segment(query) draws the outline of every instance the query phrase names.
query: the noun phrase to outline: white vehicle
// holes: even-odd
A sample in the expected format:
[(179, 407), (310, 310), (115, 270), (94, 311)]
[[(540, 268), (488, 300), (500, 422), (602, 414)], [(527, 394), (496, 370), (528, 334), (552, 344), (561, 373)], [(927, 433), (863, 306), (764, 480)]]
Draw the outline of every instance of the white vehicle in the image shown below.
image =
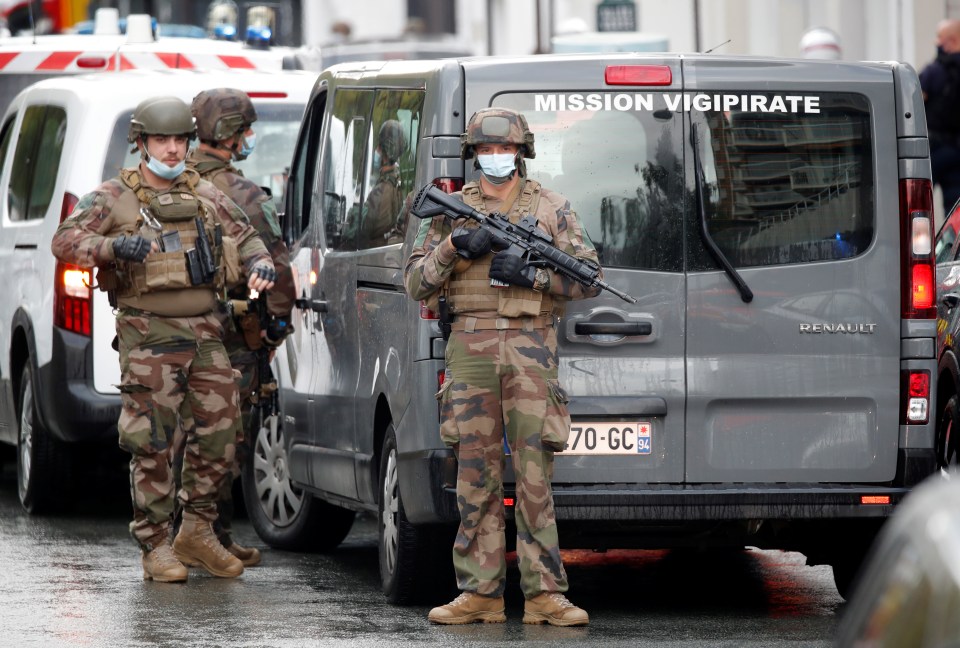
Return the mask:
[(115, 333), (114, 318), (105, 293), (89, 288), (96, 282), (90, 271), (57, 262), (50, 252), (51, 239), (60, 222), (71, 213), (79, 198), (118, 173), (119, 168), (137, 163), (126, 139), (130, 117), (137, 103), (151, 96), (173, 94), (189, 102), (201, 90), (219, 87), (241, 88), (251, 96), (258, 112), (256, 153), (238, 166), (256, 183), (274, 188), (278, 201), (303, 111), (316, 75), (306, 72), (198, 72), (172, 71), (140, 71), (60, 77), (39, 82), (14, 97), (0, 124), (0, 273), (6, 284), (0, 306), (0, 443), (17, 445), (19, 499), (27, 510), (35, 513), (63, 501), (72, 443), (115, 439), (120, 400), (116, 386), (120, 381), (118, 356), (111, 346)]
[(138, 69), (182, 69), (212, 71), (237, 70), (273, 71), (316, 68), (317, 63), (304, 59), (305, 53), (288, 47), (252, 47), (242, 42), (181, 37), (154, 36), (149, 16), (141, 14), (129, 16), (127, 34), (121, 34), (119, 28), (82, 35), (23, 36), (0, 38), (0, 111), (4, 110), (12, 98), (21, 90), (35, 82), (53, 76), (124, 71)]

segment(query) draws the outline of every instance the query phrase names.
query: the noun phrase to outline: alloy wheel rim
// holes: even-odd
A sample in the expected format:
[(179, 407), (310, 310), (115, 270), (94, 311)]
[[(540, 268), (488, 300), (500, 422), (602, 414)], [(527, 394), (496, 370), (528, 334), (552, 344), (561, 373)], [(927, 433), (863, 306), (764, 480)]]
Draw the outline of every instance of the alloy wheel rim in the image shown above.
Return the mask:
[(27, 491), (29, 486), (32, 467), (32, 452), (33, 426), (32, 413), (33, 409), (32, 398), (32, 384), (27, 382), (24, 389), (20, 420), (20, 430), (19, 434), (20, 446), (19, 467), (18, 471), (20, 496), (22, 501), (23, 496)]
[(386, 569), (390, 574), (394, 573), (397, 562), (399, 533), (398, 528), (399, 501), (396, 450), (392, 448), (387, 458), (387, 465), (384, 477), (383, 492), (383, 508), (381, 516), (381, 527), (383, 551)]
[(287, 456), (283, 441), (283, 434), (279, 424), (278, 415), (273, 415), (263, 420), (257, 436), (252, 455), (254, 484), (260, 508), (272, 525), (279, 527), (288, 527), (296, 521), (302, 508), (304, 497), (303, 493), (292, 485), (289, 476)]

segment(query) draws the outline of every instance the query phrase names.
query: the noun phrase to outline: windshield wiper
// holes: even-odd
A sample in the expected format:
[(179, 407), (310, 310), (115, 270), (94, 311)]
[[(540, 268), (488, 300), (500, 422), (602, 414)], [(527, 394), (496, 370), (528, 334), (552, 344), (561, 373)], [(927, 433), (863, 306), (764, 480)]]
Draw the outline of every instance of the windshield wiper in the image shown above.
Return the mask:
[(748, 303), (752, 301), (754, 295), (741, 276), (720, 249), (709, 233), (704, 193), (706, 185), (700, 157), (697, 133), (697, 124), (691, 124), (691, 131), (696, 180), (697, 205), (701, 227), (701, 238), (713, 258), (723, 269), (738, 290), (743, 302)]

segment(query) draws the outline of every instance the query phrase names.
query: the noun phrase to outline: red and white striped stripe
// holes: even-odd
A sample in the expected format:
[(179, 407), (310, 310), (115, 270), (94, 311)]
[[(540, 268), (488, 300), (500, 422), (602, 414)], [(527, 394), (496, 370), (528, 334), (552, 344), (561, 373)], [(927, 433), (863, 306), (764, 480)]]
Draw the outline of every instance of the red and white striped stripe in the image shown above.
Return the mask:
[(194, 69), (211, 70), (242, 69), (279, 70), (283, 66), (281, 57), (257, 57), (206, 53), (148, 52), (132, 51), (25, 51), (18, 52), (0, 51), (0, 73), (61, 72), (88, 72), (104, 70), (154, 69)]

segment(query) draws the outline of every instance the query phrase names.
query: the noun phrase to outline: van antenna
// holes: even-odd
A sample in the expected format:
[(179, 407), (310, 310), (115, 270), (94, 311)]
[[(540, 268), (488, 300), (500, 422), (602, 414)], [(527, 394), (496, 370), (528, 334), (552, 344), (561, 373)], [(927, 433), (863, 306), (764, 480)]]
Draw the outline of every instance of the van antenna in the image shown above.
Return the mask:
[(707, 54), (711, 53), (715, 50), (731, 42), (732, 40), (733, 39), (729, 39), (715, 46), (714, 47), (703, 52), (703, 54)]
[(28, 4), (28, 14), (30, 22), (31, 30), (33, 38), (33, 44), (36, 45), (36, 25), (34, 15), (33, 4), (33, 0), (29, 0), (27, 4)]

